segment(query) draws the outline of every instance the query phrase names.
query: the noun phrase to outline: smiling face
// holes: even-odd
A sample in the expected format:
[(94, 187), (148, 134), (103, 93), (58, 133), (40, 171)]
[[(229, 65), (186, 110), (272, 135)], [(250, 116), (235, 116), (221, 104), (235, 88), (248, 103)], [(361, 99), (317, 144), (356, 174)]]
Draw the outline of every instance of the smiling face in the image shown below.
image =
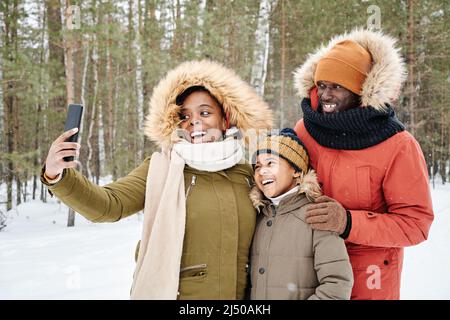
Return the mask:
[(213, 97), (207, 91), (194, 91), (186, 97), (181, 107), (180, 114), (180, 118), (181, 122), (179, 126), (182, 129), (186, 130), (191, 143), (203, 143), (219, 141), (226, 129), (226, 122), (221, 108)]
[(297, 184), (295, 178), (299, 176), (298, 172), (296, 173), (294, 168), (284, 159), (276, 155), (264, 153), (257, 156), (254, 177), (258, 189), (262, 191), (266, 197), (273, 198), (283, 194), (295, 187)]
[(319, 102), (319, 112), (327, 114), (342, 112), (350, 109), (358, 107), (360, 104), (360, 97), (356, 94), (349, 90), (343, 87), (338, 84), (326, 81), (318, 81), (317, 83)]

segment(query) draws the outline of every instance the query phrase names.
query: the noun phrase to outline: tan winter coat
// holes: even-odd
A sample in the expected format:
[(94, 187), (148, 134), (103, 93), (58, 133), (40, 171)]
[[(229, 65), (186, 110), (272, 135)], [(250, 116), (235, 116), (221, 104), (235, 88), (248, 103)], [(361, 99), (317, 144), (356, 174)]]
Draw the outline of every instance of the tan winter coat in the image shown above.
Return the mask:
[(344, 242), (336, 233), (325, 231), (314, 231), (305, 220), (306, 205), (311, 202), (301, 188), (298, 193), (286, 196), (276, 208), (255, 186), (250, 194), (254, 205), (259, 211), (251, 252), (251, 299), (317, 300), (322, 299), (350, 299), (353, 282), (353, 274)]

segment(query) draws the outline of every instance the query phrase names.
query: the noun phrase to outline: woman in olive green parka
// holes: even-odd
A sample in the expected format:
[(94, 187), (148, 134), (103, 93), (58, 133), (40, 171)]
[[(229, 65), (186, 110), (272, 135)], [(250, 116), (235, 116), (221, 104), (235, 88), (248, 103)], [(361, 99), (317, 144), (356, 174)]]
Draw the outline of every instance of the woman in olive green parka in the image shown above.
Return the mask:
[(66, 204), (93, 222), (114, 222), (144, 209), (143, 229), (131, 295), (132, 299), (243, 299), (247, 281), (248, 256), (255, 225), (256, 213), (248, 196), (253, 172), (251, 167), (243, 162), (243, 142), (248, 129), (270, 129), (273, 115), (267, 105), (248, 84), (241, 80), (233, 71), (211, 61), (194, 61), (184, 63), (168, 73), (154, 89), (144, 133), (161, 147), (161, 152), (156, 152), (128, 175), (102, 187), (95, 185), (71, 167), (71, 162), (63, 162), (61, 157), (76, 154), (77, 150), (72, 153), (62, 150), (71, 148), (64, 140), (73, 133), (66, 132), (52, 144), (41, 178), (51, 192)]

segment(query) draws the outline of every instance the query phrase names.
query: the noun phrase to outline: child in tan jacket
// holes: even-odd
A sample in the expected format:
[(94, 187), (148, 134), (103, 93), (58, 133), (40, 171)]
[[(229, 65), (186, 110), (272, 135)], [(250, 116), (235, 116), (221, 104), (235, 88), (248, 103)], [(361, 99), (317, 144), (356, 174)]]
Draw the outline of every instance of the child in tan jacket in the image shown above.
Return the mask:
[(253, 158), (255, 165), (254, 177), (256, 185), (250, 194), (253, 203), (259, 212), (251, 252), (251, 299), (349, 299), (353, 283), (353, 275), (344, 241), (338, 234), (327, 231), (314, 231), (305, 220), (306, 206), (322, 194), (314, 171), (309, 169), (309, 157), (304, 146), (292, 129), (284, 129), (278, 134), (269, 135), (260, 142)]

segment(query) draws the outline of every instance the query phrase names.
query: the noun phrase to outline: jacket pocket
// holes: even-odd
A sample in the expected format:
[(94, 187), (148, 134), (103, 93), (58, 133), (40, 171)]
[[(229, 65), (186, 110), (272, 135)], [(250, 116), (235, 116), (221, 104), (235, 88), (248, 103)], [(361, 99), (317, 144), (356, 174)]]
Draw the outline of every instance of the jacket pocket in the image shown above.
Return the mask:
[(196, 264), (198, 265), (194, 265), (186, 267), (180, 269), (180, 280), (191, 279), (203, 278), (206, 276), (207, 272), (207, 264)]
[(356, 167), (356, 180), (358, 205), (358, 209), (365, 210), (371, 210), (371, 197), (370, 174), (370, 166), (364, 166), (362, 167)]
[(399, 299), (399, 294), (400, 282), (398, 253), (395, 248), (366, 248), (349, 251), (350, 261), (352, 266), (354, 277), (354, 284), (351, 299), (362, 299), (366, 300), (375, 299)]
[(207, 271), (207, 264), (198, 264), (185, 267), (180, 269), (180, 275), (178, 300), (179, 299), (183, 300), (188, 299), (197, 299), (195, 300), (204, 299), (207, 297), (211, 298), (208, 286)]

